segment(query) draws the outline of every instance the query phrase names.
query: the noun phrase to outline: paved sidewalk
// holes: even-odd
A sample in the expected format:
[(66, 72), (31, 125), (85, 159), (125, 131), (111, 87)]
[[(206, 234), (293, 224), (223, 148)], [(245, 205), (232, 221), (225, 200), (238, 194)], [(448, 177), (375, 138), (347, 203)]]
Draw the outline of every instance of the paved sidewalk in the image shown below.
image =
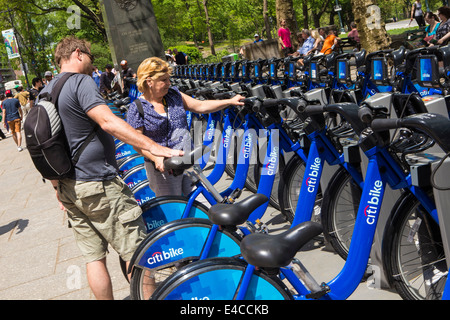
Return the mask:
[[(15, 299), (24, 300), (90, 300), (95, 299), (87, 283), (85, 265), (73, 238), (72, 231), (67, 226), (67, 220), (63, 212), (59, 209), (54, 190), (48, 182), (44, 183), (33, 165), (27, 150), (18, 152), (13, 140), (9, 137), (0, 142), (0, 268), (0, 299), (5, 300)], [(324, 282), (331, 280), (340, 271), (344, 262), (340, 257), (322, 245), (312, 243), (297, 255), (311, 272), (317, 281)], [(118, 255), (112, 249), (107, 259), (116, 299), (129, 299), (129, 286), (120, 269)], [(396, 294), (386, 290), (369, 289), (366, 283), (362, 283), (350, 299), (371, 300), (397, 300), (401, 298)], [(280, 212), (270, 207), (263, 218), (268, 224), (271, 232), (279, 232), (289, 227), (278, 215)], [(218, 186), (219, 192), (232, 182), (225, 174)], [(246, 190), (241, 197), (242, 200), (251, 193)]]
[[(55, 192), (49, 183), (44, 183), (34, 167), (26, 147), (19, 153), (13, 140), (10, 136), (0, 142), (0, 271), (0, 299), (34, 299), (41, 299), (82, 300), (95, 299), (89, 288), (86, 278), (85, 264), (75, 243), (72, 232), (68, 227), (65, 215), (59, 208), (55, 196)], [(112, 250), (107, 259), (113, 283), (115, 299), (127, 299), (129, 295), (129, 286), (121, 272), (118, 261), (118, 255)]]

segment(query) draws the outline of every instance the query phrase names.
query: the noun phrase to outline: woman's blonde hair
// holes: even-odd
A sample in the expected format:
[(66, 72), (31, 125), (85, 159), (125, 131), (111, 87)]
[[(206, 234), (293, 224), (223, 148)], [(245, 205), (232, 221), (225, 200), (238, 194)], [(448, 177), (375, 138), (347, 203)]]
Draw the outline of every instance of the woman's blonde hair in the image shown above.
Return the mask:
[(319, 32), (317, 30), (313, 30), (311, 31), (311, 35), (314, 39), (318, 39), (320, 36)]
[(152, 57), (144, 60), (139, 66), (137, 70), (137, 87), (140, 92), (144, 92), (148, 88), (147, 79), (150, 78), (154, 80), (166, 74), (171, 74), (172, 70), (169, 64), (165, 61), (157, 57)]

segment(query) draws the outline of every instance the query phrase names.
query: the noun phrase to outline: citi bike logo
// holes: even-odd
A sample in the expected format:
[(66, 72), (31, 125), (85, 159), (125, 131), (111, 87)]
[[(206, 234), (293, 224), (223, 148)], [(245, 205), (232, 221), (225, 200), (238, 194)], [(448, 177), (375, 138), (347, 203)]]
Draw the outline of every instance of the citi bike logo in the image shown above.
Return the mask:
[(376, 180), (373, 187), (372, 188), (369, 192), (370, 198), (367, 202), (367, 204), (364, 210), (364, 213), (367, 218), (366, 219), (367, 224), (371, 225), (375, 223), (376, 215), (378, 211), (381, 197), (382, 181), (378, 180)]
[(266, 166), (267, 170), (267, 174), (270, 176), (274, 175), (276, 171), (276, 166), (278, 158), (278, 147), (274, 147), (271, 152), (269, 157), (270, 157), (268, 162)]
[(117, 159), (127, 156), (131, 154), (131, 151), (129, 150), (125, 151), (124, 151), (116, 153), (116, 159)]
[(152, 230), (160, 227), (165, 224), (165, 221), (163, 220), (150, 220), (152, 221), (147, 221), (146, 224), (148, 230)]
[(229, 125), (225, 131), (225, 135), (223, 139), (223, 142), (224, 148), (227, 148), (230, 141), (230, 138), (232, 134), (232, 127), (230, 126)]
[(127, 186), (131, 189), (140, 182), (140, 181), (135, 182), (137, 181), (133, 181), (128, 183), (127, 182)]
[(319, 170), (321, 166), (321, 160), (318, 156), (314, 159), (314, 163), (309, 167), (310, 171), (306, 180), (307, 191), (311, 193), (313, 193), (315, 190), (318, 181)]
[(192, 115), (192, 113), (190, 112), (188, 112), (186, 113), (187, 123), (191, 123)]
[(173, 249), (175, 248), (171, 248), (167, 251), (156, 252), (154, 254), (153, 252), (152, 256), (147, 259), (147, 263), (150, 265), (162, 262), (166, 260), (168, 260), (172, 258), (181, 256), (183, 253), (183, 248)]
[(251, 150), (252, 144), (252, 137), (253, 137), (252, 133), (247, 133), (249, 134), (245, 137), (244, 144), (242, 151), (245, 159), (249, 158)]
[(215, 120), (212, 120), (208, 127), (206, 137), (207, 135), (207, 139), (210, 140), (212, 139), (215, 128)]

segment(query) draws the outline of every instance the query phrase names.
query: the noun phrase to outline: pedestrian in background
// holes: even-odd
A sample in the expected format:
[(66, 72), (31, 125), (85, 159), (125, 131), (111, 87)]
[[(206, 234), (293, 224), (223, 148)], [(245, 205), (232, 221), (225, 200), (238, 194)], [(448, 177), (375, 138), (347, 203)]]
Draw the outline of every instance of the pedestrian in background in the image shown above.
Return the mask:
[(278, 30), (279, 43), (280, 43), (283, 53), (285, 57), (292, 53), (293, 53), (292, 45), (291, 40), (291, 33), (289, 29), (286, 25), (286, 20), (282, 19), (280, 23), (281, 26)]
[(95, 66), (93, 68), (92, 78), (93, 76), (94, 81), (97, 85), (98, 89), (100, 86), (100, 77), (102, 73), (98, 68), (99, 67)]
[(419, 26), (420, 27), (424, 27), (425, 25), (424, 14), (422, 9), (422, 5), (420, 1), (421, 0), (417, 0), (413, 3), (411, 13), (411, 22), (414, 18)]
[(2, 117), (4, 122), (4, 126), (6, 129), (9, 125), (13, 139), (17, 146), (19, 153), (24, 149), (21, 146), (22, 139), (21, 134), (22, 110), (19, 100), (13, 97), (11, 90), (7, 90), (5, 93), (6, 99), (2, 103), (3, 110), (2, 112), (3, 116)]
[(260, 37), (259, 34), (255, 34), (254, 37), (255, 41), (254, 39), (254, 43), (262, 42), (263, 41)]
[[(0, 121), (3, 120), (3, 110), (2, 103), (5, 99), (5, 95), (4, 94), (0, 94), (0, 108), (1, 112), (0, 110), (1, 117)], [(0, 138), (3, 139), (1, 140), (6, 139), (6, 137), (1, 128), (0, 129)]]

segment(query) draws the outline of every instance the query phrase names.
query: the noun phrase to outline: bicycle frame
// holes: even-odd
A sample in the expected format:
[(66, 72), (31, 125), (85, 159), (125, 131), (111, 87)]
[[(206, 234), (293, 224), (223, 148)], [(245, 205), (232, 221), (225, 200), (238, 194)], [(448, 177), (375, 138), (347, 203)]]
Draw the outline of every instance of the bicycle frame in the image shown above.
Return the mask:
[[(336, 277), (326, 284), (329, 292), (322, 297), (324, 299), (346, 299), (351, 295), (360, 283), (367, 267), (383, 197), (386, 185), (388, 184), (394, 189), (408, 187), (422, 203), (428, 213), (432, 215), (434, 219), (437, 219), (437, 213), (433, 202), (419, 187), (408, 186), (409, 177), (404, 174), (399, 166), (392, 158), (387, 150), (383, 148), (375, 147), (365, 152), (369, 159), (360, 202), (348, 256), (344, 266), (340, 273)], [(298, 299), (307, 299), (307, 295), (311, 293), (298, 278), (293, 271), (292, 267), (286, 267), (280, 269), (282, 275), (287, 278), (299, 295), (294, 298)], [(255, 267), (249, 265), (243, 277), (243, 281), (239, 291), (244, 291), (238, 293), (238, 297), (245, 297), (245, 290), (249, 283), (245, 282), (253, 272)]]

